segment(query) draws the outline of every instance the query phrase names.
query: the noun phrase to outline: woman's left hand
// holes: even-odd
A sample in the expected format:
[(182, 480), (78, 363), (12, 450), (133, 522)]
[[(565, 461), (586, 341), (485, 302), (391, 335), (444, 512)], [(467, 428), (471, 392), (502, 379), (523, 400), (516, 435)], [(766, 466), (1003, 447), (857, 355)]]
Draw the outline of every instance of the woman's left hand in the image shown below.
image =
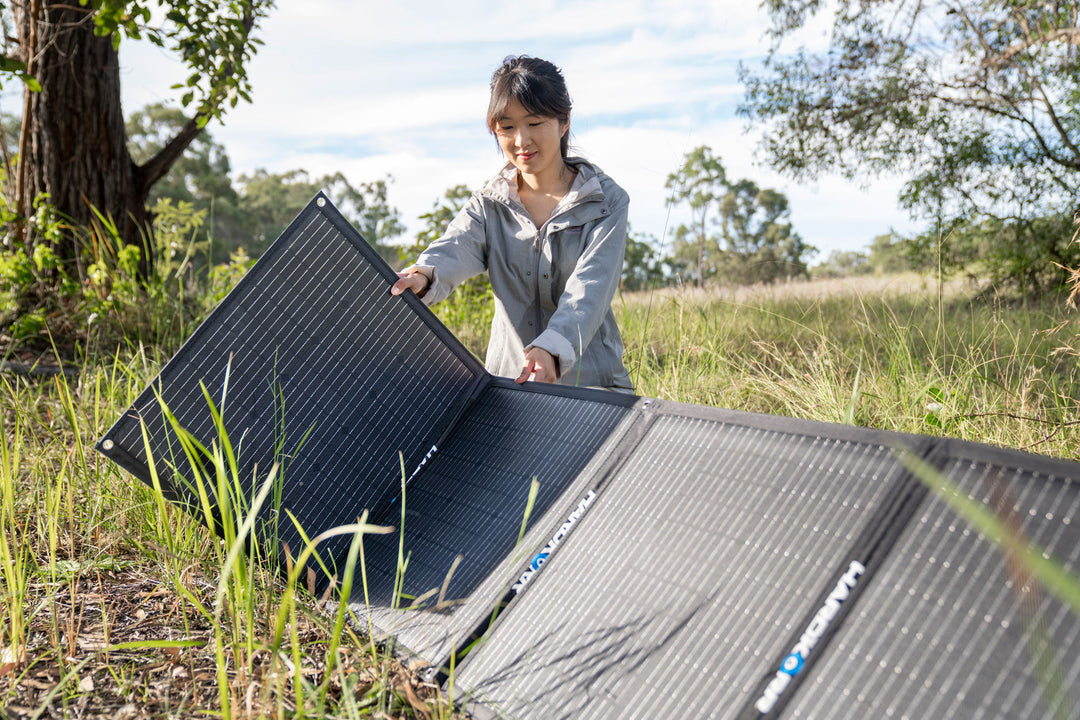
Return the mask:
[(531, 379), (538, 382), (552, 383), (558, 380), (557, 362), (553, 355), (540, 347), (529, 347), (525, 352), (525, 360), (522, 372), (515, 382), (523, 383)]

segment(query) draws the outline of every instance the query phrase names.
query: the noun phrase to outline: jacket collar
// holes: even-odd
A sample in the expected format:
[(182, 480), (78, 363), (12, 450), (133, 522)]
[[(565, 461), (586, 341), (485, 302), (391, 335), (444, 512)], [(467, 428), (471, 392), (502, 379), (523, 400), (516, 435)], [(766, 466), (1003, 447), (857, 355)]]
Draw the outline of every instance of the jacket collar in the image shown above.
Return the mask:
[[(585, 201), (604, 200), (604, 195), (600, 181), (598, 168), (582, 158), (568, 157), (564, 161), (578, 172), (571, 189), (559, 204), (555, 214), (559, 214)], [(516, 209), (524, 210), (517, 193), (517, 169), (509, 161), (498, 174), (488, 182), (482, 190), (482, 194)]]

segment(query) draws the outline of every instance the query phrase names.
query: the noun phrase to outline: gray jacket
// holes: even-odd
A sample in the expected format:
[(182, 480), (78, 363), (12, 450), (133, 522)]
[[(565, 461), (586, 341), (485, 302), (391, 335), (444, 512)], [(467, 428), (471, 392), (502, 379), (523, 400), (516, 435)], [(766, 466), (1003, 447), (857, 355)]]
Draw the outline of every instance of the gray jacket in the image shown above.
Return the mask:
[(431, 244), (412, 267), (428, 276), (430, 284), (422, 300), (429, 305), (445, 299), (456, 285), (486, 270), (495, 295), (495, 310), (486, 360), (489, 373), (516, 378), (524, 365), (524, 350), (535, 345), (558, 358), (560, 384), (592, 386), (632, 392), (633, 386), (622, 360), (623, 344), (611, 307), (621, 274), (626, 240), (628, 196), (614, 181), (584, 159), (566, 158), (579, 172), (573, 186), (546, 222), (538, 230), (517, 196), (515, 168), (510, 164), (473, 196), (440, 238)]

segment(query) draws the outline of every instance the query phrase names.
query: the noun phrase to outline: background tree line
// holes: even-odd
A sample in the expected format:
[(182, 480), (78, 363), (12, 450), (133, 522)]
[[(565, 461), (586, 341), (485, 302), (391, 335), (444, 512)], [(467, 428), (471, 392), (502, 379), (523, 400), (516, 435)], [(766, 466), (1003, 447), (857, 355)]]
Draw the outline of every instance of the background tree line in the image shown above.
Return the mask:
[[(391, 177), (353, 185), (340, 172), (312, 179), (303, 169), (271, 174), (262, 168), (231, 181), (228, 152), (204, 131), (151, 192), (149, 202), (184, 203), (207, 218), (196, 234), (199, 257), (212, 265), (226, 261), (241, 248), (251, 257), (258, 257), (316, 192), (326, 190), (342, 212), (390, 264), (401, 266), (439, 237), (473, 192), (463, 184), (450, 188), (433, 202), (431, 210), (418, 218), (422, 223), (413, 237), (407, 238), (400, 212), (389, 201)], [(701, 222), (678, 226), (668, 249), (655, 237), (629, 230), (622, 277), (622, 289), (632, 291), (684, 282), (746, 284), (809, 276), (807, 262), (815, 251), (792, 230), (787, 198), (776, 190), (762, 189), (750, 179), (728, 182), (720, 159), (705, 145), (688, 153), (682, 166), (668, 177), (672, 205), (685, 204)], [(182, 112), (156, 103), (133, 114), (126, 127), (134, 158), (151, 157), (184, 121)], [(488, 284), (478, 279), (460, 292), (479, 301)], [(705, 256), (699, 256), (698, 247), (708, 248)]]
[[(439, 237), (472, 193), (464, 184), (452, 187), (433, 202), (432, 209), (418, 218), (422, 223), (414, 237), (407, 239), (400, 212), (389, 201), (391, 177), (353, 185), (340, 173), (313, 178), (300, 169), (274, 174), (262, 169), (230, 179), (231, 167), (227, 152), (208, 132), (203, 132), (151, 191), (149, 202), (185, 203), (207, 219), (195, 233), (200, 259), (212, 265), (226, 261), (241, 247), (251, 257), (258, 257), (316, 192), (326, 190), (342, 212), (391, 265), (409, 261)], [(677, 226), (671, 246), (665, 251), (659, 239), (629, 230), (622, 279), (623, 289), (632, 291), (682, 282), (747, 284), (808, 276), (807, 260), (816, 251), (793, 233), (786, 196), (772, 189), (761, 189), (751, 180), (728, 181), (720, 159), (705, 145), (688, 153), (682, 166), (668, 176), (672, 205), (684, 204), (694, 213), (695, 223)], [(134, 113), (126, 125), (133, 158), (152, 157), (185, 121), (182, 112), (156, 103)], [(487, 285), (481, 283), (466, 290), (466, 295)], [(703, 257), (698, 248), (708, 249)]]
[[(231, 180), (227, 155), (205, 129), (238, 103), (251, 101), (247, 66), (259, 47), (258, 28), (272, 8), (272, 0), (20, 0), (0, 3), (4, 32), (0, 82), (21, 83), (24, 89), (20, 119), (5, 122), (1, 214), (4, 243), (0, 272), (5, 321), (31, 313), (61, 314), (90, 289), (100, 299), (110, 297), (113, 278), (138, 285), (155, 276), (158, 261), (170, 272), (226, 263), (240, 247), (255, 257), (317, 189), (328, 189), (343, 211), (386, 258), (394, 261), (408, 244), (399, 212), (389, 203), (389, 177), (355, 184), (339, 174), (312, 179), (302, 169), (276, 175), (262, 170)], [(764, 0), (772, 24), (765, 62), (739, 69), (746, 92), (740, 113), (765, 132), (764, 161), (795, 180), (834, 172), (867, 181), (882, 172), (905, 174), (900, 201), (926, 223), (926, 231), (914, 238), (879, 237), (864, 251), (849, 251), (826, 258), (817, 274), (854, 273), (901, 267), (963, 268), (988, 284), (1029, 295), (1058, 288), (1080, 259), (1069, 239), (1080, 161), (1080, 33), (1077, 2), (860, 0), (842, 5)], [(786, 196), (748, 179), (731, 179), (710, 147), (693, 149), (668, 179), (669, 202), (688, 210), (691, 221), (675, 228), (669, 247), (646, 235), (630, 233), (623, 288), (638, 289), (672, 283), (767, 282), (807, 276), (814, 250), (795, 232)], [(120, 102), (118, 46), (133, 40), (149, 41), (179, 57), (189, 70), (178, 108), (152, 106), (126, 116)], [(453, 188), (436, 201), (412, 249), (422, 246), (460, 202), (464, 190)], [(829, 47), (815, 52), (798, 45), (799, 32), (821, 14), (832, 24)], [(176, 248), (186, 234), (195, 240), (182, 252)]]
[[(389, 177), (353, 185), (340, 172), (313, 178), (301, 169), (272, 174), (263, 169), (239, 176), (234, 184), (231, 178), (231, 165), (225, 148), (216, 142), (210, 132), (204, 131), (152, 189), (148, 201), (151, 209), (160, 202), (189, 203), (192, 210), (204, 214), (206, 219), (195, 235), (201, 259), (212, 265), (227, 261), (232, 254), (242, 247), (251, 257), (258, 257), (318, 191), (326, 190), (342, 212), (386, 260), (398, 260), (398, 251), (392, 244), (406, 232), (398, 211), (390, 205), (388, 197)], [(180, 109), (153, 104), (132, 114), (125, 127), (132, 156), (136, 161), (154, 156), (186, 121)]]

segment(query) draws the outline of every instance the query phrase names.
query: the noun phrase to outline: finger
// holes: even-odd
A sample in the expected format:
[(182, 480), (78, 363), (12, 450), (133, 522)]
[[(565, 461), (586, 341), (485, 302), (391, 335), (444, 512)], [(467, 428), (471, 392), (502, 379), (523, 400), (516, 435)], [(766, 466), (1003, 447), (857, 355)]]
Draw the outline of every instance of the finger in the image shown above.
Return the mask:
[(528, 381), (535, 371), (536, 367), (536, 361), (530, 358), (527, 358), (521, 374), (515, 380), (518, 384)]
[(407, 289), (411, 290), (418, 295), (423, 289), (427, 281), (426, 277), (419, 273), (408, 273), (404, 274), (398, 273), (398, 279), (390, 289), (391, 295), (400, 295)]
[(551, 383), (555, 382), (556, 378), (553, 370), (551, 367), (537, 364), (535, 372), (535, 375), (533, 379), (538, 382)]
[(552, 383), (558, 380), (556, 365), (557, 362), (549, 352), (541, 348), (533, 346), (529, 348), (525, 354), (525, 359), (527, 364), (531, 364), (532, 370), (532, 377), (529, 379), (539, 382)]

